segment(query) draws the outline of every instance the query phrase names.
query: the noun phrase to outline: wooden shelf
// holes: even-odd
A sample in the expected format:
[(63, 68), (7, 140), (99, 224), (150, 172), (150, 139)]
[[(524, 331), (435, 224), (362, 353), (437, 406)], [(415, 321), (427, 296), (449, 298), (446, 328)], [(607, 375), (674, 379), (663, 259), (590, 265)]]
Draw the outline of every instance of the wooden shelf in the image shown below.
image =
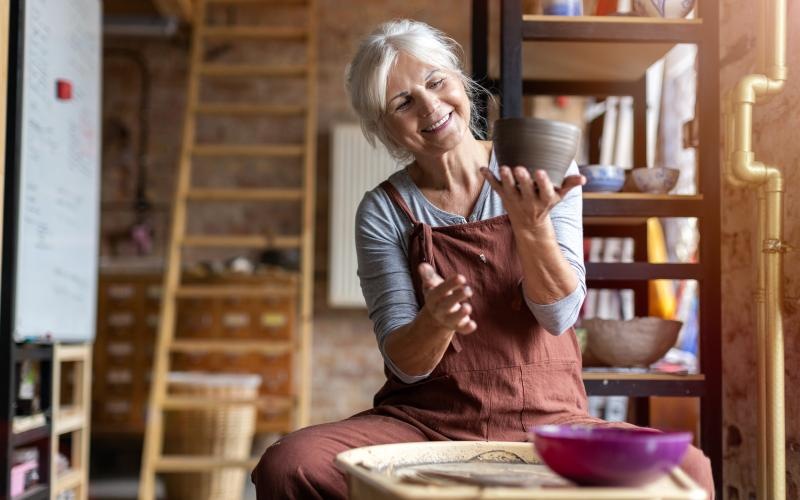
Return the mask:
[(41, 484), (32, 487), (25, 491), (20, 495), (12, 497), (12, 500), (48, 500), (50, 496), (50, 492), (48, 486), (45, 484)]
[(597, 262), (586, 262), (586, 279), (596, 281), (626, 281), (639, 280), (644, 281), (657, 279), (698, 280), (703, 278), (703, 268), (700, 264), (692, 263), (688, 264), (678, 263), (668, 263), (656, 264), (645, 262), (617, 262), (613, 263)]
[(583, 214), (586, 217), (613, 216), (631, 216), (635, 214), (646, 214), (650, 217), (701, 217), (705, 214), (709, 213), (707, 205), (702, 195), (654, 195), (642, 193), (583, 193)]
[(695, 43), (700, 40), (702, 21), (694, 20), (612, 16), (539, 16), (525, 15), (522, 22), (523, 52), (523, 77), (527, 80), (543, 81), (554, 80), (558, 81), (605, 82), (638, 81), (652, 64), (661, 58), (677, 43)]
[(62, 407), (59, 412), (57, 421), (54, 425), (54, 434), (59, 435), (82, 429), (86, 426), (85, 410), (81, 408), (66, 407)]
[(14, 344), (14, 352), (16, 361), (27, 360), (36, 360), (34, 361), (49, 360), (52, 356), (52, 346), (48, 345), (30, 344)]
[(16, 416), (13, 420), (11, 441), (13, 446), (19, 446), (32, 443), (49, 437), (50, 433), (50, 427), (47, 423), (43, 413), (24, 417)]
[[(687, 396), (700, 398), (700, 445), (711, 460), (716, 485), (722, 485), (722, 393), (720, 263), (721, 233), (719, 158), (719, 101), (716, 97), (719, 85), (719, 9), (717, 1), (700, 1), (696, 10), (699, 19), (675, 20), (645, 17), (611, 16), (606, 17), (586, 16), (567, 17), (523, 15), (521, 0), (502, 0), (500, 11), (500, 78), (492, 80), (489, 73), (489, 0), (472, 0), (472, 50), (473, 78), (487, 84), (501, 95), (500, 117), (524, 117), (524, 95), (630, 96), (633, 103), (633, 162), (639, 165), (646, 164), (647, 100), (645, 69), (669, 48), (679, 44), (694, 44), (697, 49), (697, 116), (703, 117), (697, 153), (699, 196), (657, 196), (627, 193), (611, 194), (584, 193), (583, 216), (591, 218), (695, 217), (701, 221), (700, 264), (660, 267), (642, 262), (647, 259), (640, 253), (634, 263), (587, 265), (587, 286), (599, 288), (632, 288), (636, 290), (634, 307), (638, 311), (648, 311), (647, 279), (661, 278), (696, 278), (700, 280), (698, 296), (703, 314), (699, 318), (699, 360), (705, 375), (682, 376), (658, 374), (591, 373), (584, 378), (587, 392), (594, 395), (616, 395), (643, 398), (650, 396)], [(602, 225), (611, 226), (615, 222), (600, 221), (591, 229), (597, 237), (617, 236)], [(646, 426), (650, 413), (637, 402), (637, 424)], [(646, 240), (646, 230), (636, 229), (637, 222), (620, 231)], [(599, 128), (596, 122), (590, 132), (596, 135)], [(636, 252), (648, 248), (637, 244)], [(597, 150), (589, 152), (596, 158)]]
[(79, 486), (83, 481), (83, 471), (74, 469), (70, 469), (58, 475), (54, 482), (52, 490), (55, 495), (58, 495), (59, 493), (73, 489)]
[(706, 386), (704, 374), (680, 375), (648, 372), (644, 373), (618, 372), (610, 371), (583, 371), (584, 385), (588, 395), (624, 395), (634, 397), (659, 396), (683, 396), (700, 397), (705, 395)]
[(620, 16), (560, 16), (522, 15), (522, 37), (524, 41), (586, 41), (594, 43), (616, 42), (651, 43), (699, 43), (702, 39), (703, 23), (701, 19), (668, 19), (648, 17)]
[(587, 81), (598, 82), (639, 81), (651, 65), (663, 57), (675, 45), (671, 44), (642, 44), (637, 42), (623, 43), (563, 42), (545, 41), (523, 43), (523, 58), (527, 63), (523, 69), (523, 78), (527, 80), (544, 81)]

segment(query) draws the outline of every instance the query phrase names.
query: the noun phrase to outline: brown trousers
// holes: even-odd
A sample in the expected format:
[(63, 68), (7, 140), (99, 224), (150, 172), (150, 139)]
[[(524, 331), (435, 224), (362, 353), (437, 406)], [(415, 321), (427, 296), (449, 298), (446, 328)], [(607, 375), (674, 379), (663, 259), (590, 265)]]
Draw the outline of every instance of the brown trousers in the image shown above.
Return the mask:
[[(469, 335), (456, 334), (440, 362), (428, 378), (413, 384), (404, 384), (386, 369), (387, 382), (375, 396), (374, 408), (343, 421), (310, 427), (288, 435), (267, 450), (252, 475), (259, 498), (345, 498), (347, 489), (345, 479), (332, 463), (337, 453), (356, 447), (390, 443), (449, 440), (525, 441), (529, 427), (542, 424), (572, 424), (630, 426), (626, 424), (611, 424), (589, 416), (583, 382), (580, 350), (573, 329), (556, 336), (542, 328), (525, 304), (520, 287), (522, 273), (509, 220), (504, 216), (461, 225), (434, 227), (418, 222), (401, 195), (386, 181), (382, 187), (414, 225), (409, 242), (409, 264), (419, 304), (425, 303), (416, 269), (421, 262), (428, 262), (445, 278), (459, 273), (465, 276), (473, 291), (473, 315), (479, 329)], [(685, 469), (700, 485), (713, 492), (710, 463), (699, 450), (692, 447), (683, 464)]]
[[(420, 429), (402, 420), (381, 414), (360, 414), (342, 421), (308, 427), (287, 435), (267, 449), (252, 474), (252, 479), (256, 487), (258, 500), (277, 499), (347, 499), (347, 487), (345, 475), (334, 466), (334, 459), (338, 453), (359, 447), (382, 444), (441, 440), (428, 429)], [(682, 469), (700, 485), (710, 492), (713, 500), (713, 480), (709, 461), (699, 449), (691, 446), (681, 465)], [(593, 420), (595, 425), (614, 425), (600, 420)]]

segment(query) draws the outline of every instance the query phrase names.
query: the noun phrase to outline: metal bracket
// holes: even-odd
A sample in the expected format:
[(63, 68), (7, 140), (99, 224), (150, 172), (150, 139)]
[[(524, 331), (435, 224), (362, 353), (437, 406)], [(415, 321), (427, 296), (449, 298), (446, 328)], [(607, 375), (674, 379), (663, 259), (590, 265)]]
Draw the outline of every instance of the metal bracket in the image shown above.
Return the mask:
[(766, 239), (763, 244), (762, 251), (766, 253), (786, 253), (790, 251), (794, 250), (794, 247), (781, 240), (775, 239)]

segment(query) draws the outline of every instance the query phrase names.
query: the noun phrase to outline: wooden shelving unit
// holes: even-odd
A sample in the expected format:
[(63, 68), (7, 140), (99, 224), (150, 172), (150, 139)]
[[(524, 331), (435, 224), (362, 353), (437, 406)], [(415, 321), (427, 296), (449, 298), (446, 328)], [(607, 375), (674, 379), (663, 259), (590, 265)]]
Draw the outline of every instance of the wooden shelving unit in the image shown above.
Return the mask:
[[(40, 478), (39, 483), (12, 499), (49, 499), (50, 489), (50, 462), (51, 424), (46, 416), (51, 406), (51, 391), (52, 345), (23, 345), (12, 342), (4, 342), (0, 347), (0, 366), (6, 367), (5, 383), (0, 384), (4, 393), (2, 397), (2, 421), (10, 423), (0, 432), (0, 442), (3, 450), (2, 461), (2, 483), (0, 483), (0, 498), (12, 498), (10, 491), (10, 474), (13, 463), (14, 450), (24, 448), (37, 448), (39, 458), (38, 471)], [(26, 360), (38, 361), (40, 365), (40, 402), (42, 413), (31, 416), (20, 416), (16, 414), (16, 392), (18, 388), (18, 372), (20, 364)]]
[[(91, 344), (11, 344), (2, 348), (4, 360), (10, 361), (2, 366), (10, 367), (7, 383), (3, 384), (8, 396), (3, 398), (3, 419), (11, 423), (0, 437), (4, 441), (3, 470), (3, 487), (0, 498), (54, 500), (61, 492), (73, 490), (77, 500), (88, 498), (88, 454), (91, 390)], [(15, 414), (18, 365), (26, 359), (40, 362), (40, 395), (42, 412), (31, 416), (19, 416)], [(12, 497), (10, 493), (10, 473), (14, 449), (34, 447), (38, 450), (39, 484), (33, 486), (20, 495)], [(61, 437), (67, 434), (72, 435), (71, 446), (70, 469), (59, 474), (57, 470)], [(67, 380), (69, 399), (65, 405), (62, 399), (63, 381)], [(66, 365), (72, 369), (65, 370)]]
[[(52, 435), (50, 441), (51, 446), (50, 475), (52, 482), (50, 490), (50, 499), (55, 500), (60, 493), (72, 490), (75, 494), (76, 500), (88, 499), (89, 449), (91, 402), (92, 344), (56, 344), (53, 349), (53, 383), (51, 421)], [(57, 460), (61, 438), (65, 435), (71, 435), (69, 468), (59, 474)], [(65, 385), (69, 388), (67, 401), (62, 401), (62, 391)]]
[[(710, 0), (699, 0), (696, 19), (678, 20), (614, 16), (607, 17), (585, 16), (574, 17), (522, 15), (521, 0), (501, 0), (501, 75), (493, 79), (488, 72), (488, 0), (473, 0), (472, 52), (473, 78), (501, 95), (501, 117), (522, 116), (523, 95), (552, 95), (629, 96), (633, 98), (634, 164), (646, 166), (646, 69), (676, 44), (694, 44), (698, 47), (697, 116), (702, 117), (697, 155), (697, 194), (689, 196), (618, 193), (608, 194), (590, 193), (584, 194), (585, 235), (590, 236), (627, 236), (636, 239), (634, 263), (587, 263), (587, 286), (594, 288), (634, 288), (636, 315), (647, 315), (647, 280), (662, 279), (698, 280), (701, 312), (700, 318), (700, 375), (674, 375), (647, 373), (584, 372), (584, 381), (589, 395), (625, 395), (637, 398), (637, 413), (647, 415), (646, 396), (678, 396), (699, 397), (701, 408), (701, 446), (711, 460), (717, 486), (722, 485), (722, 430), (720, 250), (720, 201), (718, 4)], [(642, 221), (648, 217), (696, 217), (701, 235), (698, 264), (647, 264), (646, 230)]]

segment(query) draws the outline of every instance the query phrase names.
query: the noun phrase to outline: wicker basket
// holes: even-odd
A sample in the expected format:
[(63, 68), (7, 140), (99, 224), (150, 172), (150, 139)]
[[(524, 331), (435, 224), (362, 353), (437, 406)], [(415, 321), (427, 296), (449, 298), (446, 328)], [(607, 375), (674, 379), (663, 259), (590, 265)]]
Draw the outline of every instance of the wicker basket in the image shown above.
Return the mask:
[[(165, 436), (165, 455), (191, 455), (242, 460), (250, 457), (252, 442), (255, 430), (256, 410), (254, 406), (238, 405), (221, 405), (215, 409), (172, 411), (166, 412)], [(168, 473), (163, 476), (168, 498), (172, 500), (188, 499), (195, 500), (241, 500), (246, 477), (249, 471), (237, 468), (198, 473)], [(169, 376), (170, 394), (208, 398), (243, 398), (252, 399), (257, 397), (261, 378), (257, 375), (225, 374), (194, 372), (172, 372)]]

